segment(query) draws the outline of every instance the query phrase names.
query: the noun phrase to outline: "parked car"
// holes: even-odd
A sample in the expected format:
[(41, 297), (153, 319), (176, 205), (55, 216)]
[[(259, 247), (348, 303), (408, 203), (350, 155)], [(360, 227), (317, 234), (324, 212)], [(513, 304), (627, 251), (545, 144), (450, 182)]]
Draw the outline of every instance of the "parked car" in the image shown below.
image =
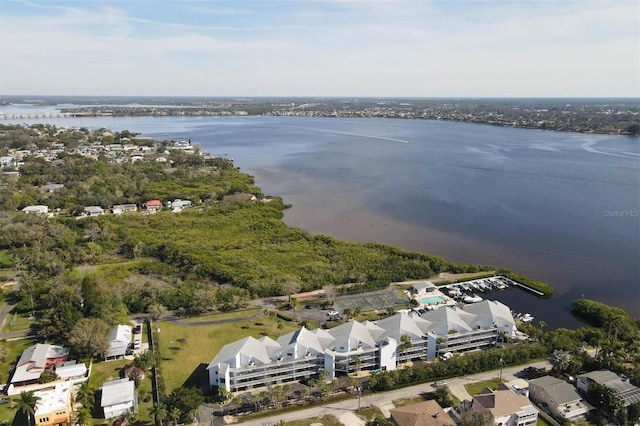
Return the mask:
[(141, 341), (139, 339), (135, 339), (137, 340), (134, 340), (133, 349), (136, 350), (141, 348)]
[(134, 334), (140, 334), (142, 331), (142, 326), (139, 324), (135, 326), (134, 330)]

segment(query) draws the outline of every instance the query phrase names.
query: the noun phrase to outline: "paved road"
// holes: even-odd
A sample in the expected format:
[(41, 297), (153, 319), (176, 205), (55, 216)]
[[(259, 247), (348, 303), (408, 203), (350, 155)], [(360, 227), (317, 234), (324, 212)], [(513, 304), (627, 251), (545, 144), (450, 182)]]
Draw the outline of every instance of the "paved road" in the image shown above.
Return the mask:
[[(334, 416), (347, 426), (355, 426), (364, 425), (364, 421), (354, 416), (358, 406), (357, 396), (350, 399), (320, 406), (242, 422), (242, 426), (268, 426), (277, 425), (281, 420), (286, 422), (330, 415)], [(394, 408), (392, 401), (416, 396), (422, 393), (430, 392), (434, 389), (429, 383), (387, 392), (370, 394), (362, 397), (361, 402), (361, 407), (377, 406), (388, 417), (388, 410)], [(499, 377), (500, 369), (472, 375), (459, 377), (447, 380), (451, 393), (462, 400), (472, 398), (464, 388), (465, 384), (492, 379)], [(526, 381), (515, 376), (524, 366), (504, 368), (502, 372), (503, 381), (509, 386), (513, 384), (520, 387), (527, 387)], [(224, 421), (218, 417), (211, 420), (210, 413), (200, 413), (201, 425), (225, 425)], [(543, 367), (547, 369), (551, 367), (547, 361), (528, 364), (539, 368)]]
[[(12, 292), (7, 295), (6, 302), (0, 308), (0, 328), (3, 327), (6, 321), (10, 321), (10, 312), (13, 308), (17, 301), (16, 295), (20, 288), (20, 280), (16, 280), (13, 285)], [(24, 330), (20, 331), (6, 332), (4, 333), (0, 332), (0, 339), (7, 339), (7, 340), (23, 338), (29, 335), (30, 330)], [(6, 283), (7, 286), (11, 283)]]

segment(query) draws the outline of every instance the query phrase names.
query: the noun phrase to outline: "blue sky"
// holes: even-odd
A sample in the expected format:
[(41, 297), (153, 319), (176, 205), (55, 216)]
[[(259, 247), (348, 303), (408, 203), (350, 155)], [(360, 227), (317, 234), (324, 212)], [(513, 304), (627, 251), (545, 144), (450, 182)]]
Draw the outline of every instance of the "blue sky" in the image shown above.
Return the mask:
[(0, 94), (87, 95), (293, 96), (399, 96), (416, 97), (603, 96), (640, 97), (640, 3), (636, 1), (464, 1), (342, 0), (222, 1), (158, 0), (110, 1), (0, 0)]

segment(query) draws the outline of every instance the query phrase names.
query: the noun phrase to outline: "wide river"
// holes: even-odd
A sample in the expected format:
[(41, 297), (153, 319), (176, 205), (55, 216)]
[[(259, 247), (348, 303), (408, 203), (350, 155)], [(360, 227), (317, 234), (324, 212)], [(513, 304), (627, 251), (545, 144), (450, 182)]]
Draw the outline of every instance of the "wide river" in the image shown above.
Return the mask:
[(237, 166), (254, 177), (265, 194), (279, 195), (294, 206), (285, 213), (284, 222), (294, 227), (347, 240), (385, 242), (405, 249), (439, 255), (455, 262), (500, 265), (552, 285), (556, 292), (550, 300), (542, 300), (518, 290), (490, 294), (520, 312), (528, 312), (553, 327), (573, 327), (579, 323), (570, 315), (571, 302), (582, 296), (622, 307), (635, 317), (640, 317), (640, 138), (578, 134), (424, 120), (269, 117), (254, 116), (221, 118), (189, 117), (65, 118), (4, 120), (0, 122), (49, 122), (53, 124), (135, 131), (159, 139), (190, 140), (209, 153), (231, 157)]

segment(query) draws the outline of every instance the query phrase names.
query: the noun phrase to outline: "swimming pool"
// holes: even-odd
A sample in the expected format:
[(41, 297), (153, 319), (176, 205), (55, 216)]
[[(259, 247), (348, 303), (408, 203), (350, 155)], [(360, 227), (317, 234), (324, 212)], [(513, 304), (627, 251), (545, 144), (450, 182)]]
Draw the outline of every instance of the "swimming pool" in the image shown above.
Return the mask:
[(445, 302), (445, 299), (439, 296), (434, 297), (420, 298), (421, 303), (427, 305), (439, 304)]

